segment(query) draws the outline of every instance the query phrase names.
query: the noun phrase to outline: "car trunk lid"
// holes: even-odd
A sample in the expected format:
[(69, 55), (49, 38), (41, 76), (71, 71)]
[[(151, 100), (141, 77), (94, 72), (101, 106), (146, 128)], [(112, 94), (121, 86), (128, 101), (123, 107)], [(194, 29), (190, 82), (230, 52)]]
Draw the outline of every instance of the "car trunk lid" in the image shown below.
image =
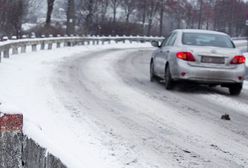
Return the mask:
[(220, 48), (214, 47), (210, 47), (206, 46), (208, 47), (195, 47), (190, 50), (190, 51), (194, 56), (196, 61), (194, 62), (188, 62), (189, 65), (194, 66), (210, 68), (227, 69), (231, 69), (236, 67), (236, 65), (229, 64), (234, 56), (238, 54), (237, 50), (236, 49)]

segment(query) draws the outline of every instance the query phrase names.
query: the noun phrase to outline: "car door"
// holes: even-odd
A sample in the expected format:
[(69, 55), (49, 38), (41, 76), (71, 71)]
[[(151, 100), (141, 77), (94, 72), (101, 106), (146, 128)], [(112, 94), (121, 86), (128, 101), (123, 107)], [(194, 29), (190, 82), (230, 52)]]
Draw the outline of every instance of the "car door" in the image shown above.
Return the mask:
[(159, 58), (157, 59), (158, 63), (158, 72), (159, 76), (163, 77), (164, 75), (165, 70), (165, 66), (168, 60), (168, 57), (171, 51), (171, 47), (174, 46), (177, 36), (177, 33), (175, 32), (173, 33), (172, 33), (166, 42), (162, 47), (161, 45), (159, 56), (158, 56)]
[(154, 65), (154, 69), (155, 73), (159, 75), (159, 60), (161, 51), (161, 47), (164, 46), (165, 46), (166, 42), (167, 44), (168, 38), (167, 38), (163, 40), (160, 46), (154, 53), (153, 59)]

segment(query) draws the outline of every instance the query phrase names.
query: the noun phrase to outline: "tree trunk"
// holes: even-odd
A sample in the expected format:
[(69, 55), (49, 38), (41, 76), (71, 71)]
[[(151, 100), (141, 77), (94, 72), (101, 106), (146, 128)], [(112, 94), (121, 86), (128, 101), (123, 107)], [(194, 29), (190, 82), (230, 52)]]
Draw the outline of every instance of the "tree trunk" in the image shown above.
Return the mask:
[(50, 26), (51, 22), (51, 16), (53, 11), (54, 3), (55, 0), (47, 0), (47, 13), (46, 22), (46, 26)]
[(66, 32), (69, 36), (70, 35), (75, 33), (75, 1), (73, 0), (68, 0), (67, 15), (67, 27)]
[(144, 7), (143, 5), (143, 12), (142, 10), (143, 14), (142, 18), (143, 30), (143, 35), (147, 34), (145, 33), (146, 29), (146, 24), (145, 26), (146, 20), (146, 16), (147, 12), (146, 14), (147, 5), (147, 1), (145, 0), (144, 1), (144, 5), (143, 3)]
[(230, 11), (230, 16), (231, 14), (228, 26), (228, 31), (229, 35), (231, 35), (232, 37), (233, 33), (232, 29), (233, 31), (233, 25), (234, 15), (233, 11), (234, 13), (234, 5), (235, 5), (233, 0), (232, 0), (229, 6), (230, 6), (231, 10)]
[(150, 36), (151, 35), (152, 23), (152, 18), (149, 18), (148, 29), (147, 36)]
[(102, 0), (101, 3), (101, 23), (103, 23), (105, 21), (106, 17), (107, 10), (109, 6), (109, 1), (107, 0)]
[(113, 9), (113, 23), (116, 23), (116, 18), (117, 8), (116, 10), (117, 6), (117, 0), (114, 0)]
[(126, 16), (126, 23), (128, 24), (129, 23), (130, 13), (128, 12)]
[(86, 17), (85, 24), (86, 22), (86, 29), (88, 30), (85, 30), (89, 33), (92, 33), (93, 29), (92, 25), (93, 25), (94, 10), (94, 2), (93, 0), (89, 0), (87, 5), (87, 9), (88, 13)]
[(201, 26), (202, 22), (201, 24), (202, 20), (202, 10), (203, 0), (200, 0), (200, 4), (199, 15), (198, 25), (198, 29), (201, 29)]
[(163, 26), (164, 12), (164, 0), (161, 0), (160, 13), (160, 28), (159, 35), (162, 36), (163, 34)]

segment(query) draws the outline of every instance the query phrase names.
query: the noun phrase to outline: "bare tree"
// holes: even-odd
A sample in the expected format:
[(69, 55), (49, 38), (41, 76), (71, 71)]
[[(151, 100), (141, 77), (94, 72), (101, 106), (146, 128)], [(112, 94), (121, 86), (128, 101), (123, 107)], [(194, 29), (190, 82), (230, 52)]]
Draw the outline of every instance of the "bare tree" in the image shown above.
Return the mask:
[(146, 23), (147, 17), (148, 1), (150, 0), (137, 0), (137, 13), (139, 18), (141, 18), (143, 30), (142, 34), (145, 35), (146, 33)]
[(47, 11), (46, 22), (46, 26), (50, 26), (51, 22), (51, 18), (54, 6), (54, 4), (55, 0), (47, 0)]
[(163, 34), (163, 26), (164, 16), (165, 4), (165, 0), (160, 0), (159, 4), (160, 8), (160, 19), (158, 20), (160, 20), (159, 35), (162, 36)]
[(121, 3), (124, 10), (125, 11), (126, 23), (129, 23), (130, 16), (133, 14), (137, 6), (136, 3), (137, 5), (137, 0), (122, 0), (122, 3)]
[(116, 23), (117, 7), (118, 8), (121, 2), (120, 0), (110, 0), (111, 4), (110, 2), (113, 12), (113, 23)]
[(75, 32), (75, 1), (73, 0), (68, 0), (67, 9), (67, 25), (66, 32), (68, 35), (76, 33)]
[(99, 2), (99, 7), (100, 5), (99, 10), (100, 16), (101, 18), (101, 22), (104, 22), (106, 19), (106, 15), (109, 5), (109, 0), (98, 0)]
[(0, 0), (0, 5), (1, 3), (0, 10), (0, 26), (1, 24), (0, 30), (0, 34), (9, 35), (15, 35), (18, 37), (20, 37), (21, 33), (22, 19), (23, 19), (24, 11), (24, 1), (20, 0), (12, 1)]
[[(98, 33), (111, 34), (130, 34), (135, 33), (151, 35), (151, 34), (162, 35), (166, 34), (171, 30), (177, 28), (194, 28), (213, 29), (229, 33), (231, 35), (239, 35), (245, 31), (245, 23), (248, 7), (248, 1), (240, 0), (68, 0), (64, 1), (60, 0), (58, 4), (64, 4), (57, 7), (62, 7), (67, 13), (67, 33), (71, 34), (75, 32), (76, 25), (82, 33), (89, 33), (93, 34)], [(17, 1), (0, 0), (0, 21), (1, 25), (0, 30), (0, 34), (10, 34), (10, 32), (16, 34), (20, 33), (23, 15), (27, 9), (23, 9), (19, 11), (20, 7), (15, 7), (13, 6), (21, 1), (26, 1), (30, 4), (34, 3), (36, 5), (43, 2), (39, 0), (15, 0)], [(48, 3), (46, 25), (50, 25), (54, 7), (57, 11), (56, 0), (48, 0), (44, 2)], [(27, 18), (36, 22), (37, 14)], [(19, 6), (26, 6), (22, 4), (19, 4)], [(60, 19), (64, 20), (64, 15)], [(18, 16), (14, 16), (16, 12)], [(24, 21), (28, 21), (26, 17)], [(56, 2), (55, 6), (52, 5)], [(9, 11), (11, 7), (11, 13)]]
[(203, 9), (202, 11), (203, 4), (203, 0), (199, 0), (199, 14), (198, 25), (198, 29), (202, 28), (201, 27), (202, 19), (202, 13)]
[(157, 13), (158, 8), (159, 6), (159, 2), (156, 0), (151, 0), (153, 1), (149, 1), (148, 4), (147, 12), (148, 20), (148, 30), (147, 35), (149, 36), (151, 35), (151, 31), (154, 18)]

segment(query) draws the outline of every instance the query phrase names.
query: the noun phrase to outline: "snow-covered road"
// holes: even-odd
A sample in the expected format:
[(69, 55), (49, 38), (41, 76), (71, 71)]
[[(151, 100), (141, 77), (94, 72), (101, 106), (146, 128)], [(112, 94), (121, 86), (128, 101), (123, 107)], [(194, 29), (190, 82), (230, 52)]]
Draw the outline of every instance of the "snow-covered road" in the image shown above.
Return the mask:
[[(14, 103), (19, 105), (19, 109), (28, 111), (28, 123), (25, 127), (27, 134), (34, 137), (44, 146), (61, 159), (69, 166), (75, 168), (86, 167), (90, 168), (103, 167), (163, 168), (176, 167), (233, 168), (248, 167), (248, 86), (246, 82), (242, 95), (238, 97), (229, 96), (227, 90), (220, 88), (210, 88), (202, 86), (177, 86), (174, 91), (166, 91), (161, 83), (149, 83), (149, 64), (151, 53), (151, 48), (129, 48), (115, 49), (108, 47), (96, 51), (79, 49), (70, 56), (65, 51), (60, 58), (49, 58), (39, 57), (38, 62), (33, 58), (29, 58), (33, 64), (27, 67), (19, 66), (20, 62), (13, 67), (7, 62), (4, 68), (0, 66), (0, 75), (5, 75), (6, 79), (0, 88), (0, 94), (8, 98), (1, 101), (8, 103), (15, 99)], [(231, 116), (231, 121), (224, 121), (219, 118), (226, 113)], [(11, 79), (8, 75), (16, 77), (19, 88), (11, 83)], [(23, 100), (17, 99), (7, 94), (6, 86), (13, 95), (17, 91), (17, 96)], [(40, 108), (35, 112), (28, 105)], [(37, 129), (29, 129), (38, 124)], [(24, 74), (31, 76), (25, 77), (19, 77)], [(37, 76), (33, 75), (32, 68)]]
[[(162, 84), (149, 82), (149, 62), (151, 51), (147, 50), (127, 49), (125, 50), (107, 50), (99, 52), (95, 52), (83, 57), (75, 58), (69, 58), (65, 63), (61, 65), (59, 71), (62, 75), (57, 79), (55, 83), (58, 93), (62, 93), (60, 99), (63, 103), (67, 105), (68, 110), (73, 111), (78, 118), (82, 118), (86, 117), (92, 121), (99, 132), (97, 133), (103, 144), (109, 151), (109, 157), (116, 157), (124, 166), (137, 167), (218, 167), (240, 167), (248, 165), (248, 137), (247, 133), (248, 123), (248, 91), (244, 90), (243, 94), (239, 97), (232, 97), (228, 96), (228, 92), (220, 89), (211, 89), (204, 87), (179, 87), (174, 91), (171, 92), (165, 91)], [(227, 113), (231, 115), (232, 121), (228, 122), (220, 120), (220, 115)]]

